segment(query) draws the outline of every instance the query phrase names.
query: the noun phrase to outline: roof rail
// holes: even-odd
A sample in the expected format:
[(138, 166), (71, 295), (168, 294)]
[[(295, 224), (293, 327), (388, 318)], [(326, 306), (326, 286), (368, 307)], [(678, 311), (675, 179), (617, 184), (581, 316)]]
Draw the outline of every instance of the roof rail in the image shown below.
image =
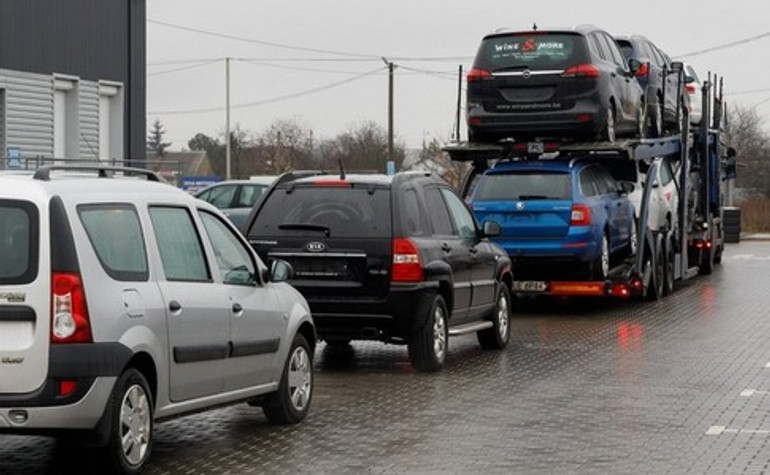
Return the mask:
[(146, 177), (148, 181), (162, 182), (165, 183), (167, 182), (155, 172), (145, 169), (129, 167), (89, 165), (51, 165), (38, 168), (33, 176), (34, 179), (45, 181), (50, 181), (50, 171), (91, 171), (98, 172), (98, 177), (111, 178), (113, 172), (120, 172), (131, 175), (142, 175)]
[(323, 175), (327, 175), (328, 173), (324, 171), (318, 170), (303, 170), (301, 171), (294, 171), (286, 172), (282, 174), (277, 178), (273, 184), (273, 187), (283, 183), (306, 177)]

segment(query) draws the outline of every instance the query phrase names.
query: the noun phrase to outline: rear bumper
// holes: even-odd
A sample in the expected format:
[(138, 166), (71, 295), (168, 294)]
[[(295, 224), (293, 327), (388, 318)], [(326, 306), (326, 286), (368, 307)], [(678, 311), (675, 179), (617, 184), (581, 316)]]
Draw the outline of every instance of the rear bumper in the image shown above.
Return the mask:
[(320, 298), (306, 295), (320, 339), (370, 339), (387, 341), (393, 339), (407, 339), (418, 329), (424, 325), (431, 305), (438, 292), (438, 282), (422, 282), (411, 284), (391, 284), (390, 291), (385, 298), (336, 297)]

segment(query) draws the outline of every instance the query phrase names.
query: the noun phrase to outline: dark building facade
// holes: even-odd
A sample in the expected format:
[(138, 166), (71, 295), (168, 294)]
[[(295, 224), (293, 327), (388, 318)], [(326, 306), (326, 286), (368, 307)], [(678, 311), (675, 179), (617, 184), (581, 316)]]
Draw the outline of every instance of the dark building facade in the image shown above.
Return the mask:
[(95, 159), (141, 163), (145, 157), (146, 107), (146, 0), (0, 0), (0, 148), (0, 156), (47, 157), (90, 160)]

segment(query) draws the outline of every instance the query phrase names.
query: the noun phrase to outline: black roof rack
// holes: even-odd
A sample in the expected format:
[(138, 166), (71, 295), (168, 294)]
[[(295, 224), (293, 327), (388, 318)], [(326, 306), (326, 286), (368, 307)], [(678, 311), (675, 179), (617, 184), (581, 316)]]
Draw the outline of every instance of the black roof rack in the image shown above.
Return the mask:
[(107, 178), (111, 178), (114, 172), (122, 172), (127, 175), (141, 175), (146, 177), (148, 181), (163, 182), (167, 182), (155, 172), (145, 169), (129, 167), (89, 165), (50, 165), (38, 168), (33, 176), (34, 179), (45, 181), (50, 181), (50, 171), (92, 171), (97, 172), (99, 177)]

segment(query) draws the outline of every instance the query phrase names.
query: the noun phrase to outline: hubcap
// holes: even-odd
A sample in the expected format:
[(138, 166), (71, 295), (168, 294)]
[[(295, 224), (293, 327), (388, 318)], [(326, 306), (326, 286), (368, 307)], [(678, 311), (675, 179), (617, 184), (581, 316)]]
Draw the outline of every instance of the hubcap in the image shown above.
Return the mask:
[(609, 271), (610, 263), (609, 248), (606, 236), (602, 240), (602, 248), (601, 263), (602, 277), (607, 278)]
[(434, 312), (433, 335), (433, 347), (435, 356), (439, 361), (443, 361), (446, 348), (446, 324), (445, 317), (442, 307), (437, 306)]
[(607, 115), (607, 137), (610, 142), (614, 142), (616, 139), (615, 132), (615, 128), (614, 113), (612, 107), (609, 107)]
[(150, 405), (146, 394), (141, 385), (134, 384), (125, 393), (121, 404), (120, 417), (120, 434), (123, 452), (126, 459), (132, 465), (139, 465), (144, 458), (149, 445), (151, 417), (150, 412)]
[(637, 250), (638, 239), (637, 234), (636, 224), (632, 222), (631, 227), (631, 240), (630, 244), (631, 254), (634, 255), (636, 254)]
[(291, 356), (288, 369), (288, 374), (289, 394), (291, 403), (295, 410), (300, 411), (304, 410), (308, 403), (311, 395), (312, 385), (312, 370), (309, 355), (304, 347), (300, 346), (294, 350)]
[(508, 314), (508, 302), (506, 297), (501, 294), (498, 304), (498, 324), (499, 336), (504, 340), (508, 332), (508, 327), (509, 323)]

